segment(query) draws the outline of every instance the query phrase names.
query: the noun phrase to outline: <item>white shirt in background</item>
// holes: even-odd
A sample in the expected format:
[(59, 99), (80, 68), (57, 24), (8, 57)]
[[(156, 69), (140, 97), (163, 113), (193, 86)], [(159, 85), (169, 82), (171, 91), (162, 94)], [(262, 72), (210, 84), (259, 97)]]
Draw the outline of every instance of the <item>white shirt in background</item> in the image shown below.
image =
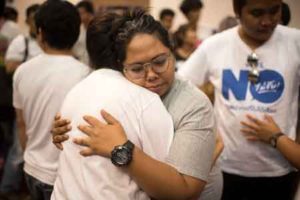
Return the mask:
[(67, 92), (77, 83), (81, 80), (86, 77), (89, 72), (89, 68), (72, 57), (71, 56), (57, 55), (41, 54), (18, 67), (15, 73), (13, 81), (13, 104), (16, 109), (21, 109), (23, 112), (23, 116), (26, 126), (27, 141), (24, 156), (25, 163), (24, 168), (25, 172), (42, 182), (53, 186), (56, 177), (58, 162), (58, 158), (60, 151), (52, 144), (52, 137), (50, 132), (53, 120), (55, 115), (59, 110)]

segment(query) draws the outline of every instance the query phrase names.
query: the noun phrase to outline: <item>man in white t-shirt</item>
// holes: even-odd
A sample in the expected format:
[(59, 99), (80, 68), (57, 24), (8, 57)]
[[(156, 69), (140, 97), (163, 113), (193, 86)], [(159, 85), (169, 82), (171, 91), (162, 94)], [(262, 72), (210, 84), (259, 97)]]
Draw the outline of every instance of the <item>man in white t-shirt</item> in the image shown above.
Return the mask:
[(16, 109), (17, 117), (17, 121), (21, 145), (24, 150), (24, 168), (26, 181), (31, 195), (33, 199), (50, 199), (57, 171), (59, 152), (51, 143), (51, 135), (50, 131), (52, 120), (59, 109), (67, 93), (73, 86), (86, 77), (89, 72), (89, 68), (75, 59), (72, 55), (71, 49), (78, 37), (80, 25), (80, 18), (77, 9), (70, 3), (66, 1), (48, 1), (43, 3), (35, 15), (35, 20), (37, 31), (37, 38), (40, 45), (45, 52), (18, 67), (15, 73), (13, 81), (13, 104)]
[(38, 10), (39, 6), (38, 4), (33, 4), (26, 9), (26, 22), (29, 28), (29, 31), (28, 35), (20, 35), (13, 39), (9, 46), (5, 56), (5, 66), (8, 73), (10, 73), (14, 72), (17, 67), (22, 63), (32, 58), (41, 53), (42, 53), (42, 51), (38, 44), (36, 40), (36, 31), (34, 17), (36, 11)]
[(248, 114), (265, 121), (264, 115), (271, 115), (285, 134), (294, 141), (297, 121), (298, 93), (300, 74), (300, 31), (279, 25), (282, 0), (249, 0), (245, 1), (233, 0), (235, 12), (242, 25), (216, 35), (204, 42), (187, 61), (178, 73), (200, 86), (209, 80), (215, 86), (215, 110), (217, 119), (218, 129), (222, 136), (225, 146), (221, 159), (221, 166), (224, 173), (224, 188), (223, 199), (291, 199), (294, 177), (293, 168), (289, 163), (276, 149), (276, 141), (280, 134), (275, 133), (270, 140), (272, 145), (266, 145), (258, 141), (249, 141), (243, 133), (245, 129), (255, 133), (261, 126), (244, 127), (241, 122), (251, 124), (251, 118), (247, 117)]

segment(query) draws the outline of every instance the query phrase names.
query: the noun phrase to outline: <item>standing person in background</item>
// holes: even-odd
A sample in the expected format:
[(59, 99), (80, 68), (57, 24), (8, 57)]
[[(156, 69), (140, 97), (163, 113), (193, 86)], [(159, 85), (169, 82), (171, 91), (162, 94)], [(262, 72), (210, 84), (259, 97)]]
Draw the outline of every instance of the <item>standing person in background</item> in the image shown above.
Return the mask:
[(294, 169), (277, 149), (259, 142), (248, 141), (241, 133), (242, 128), (241, 121), (249, 121), (247, 115), (253, 115), (261, 121), (267, 113), (276, 121), (282, 132), (292, 140), (295, 140), (296, 131), (300, 73), (300, 31), (277, 24), (281, 21), (281, 0), (233, 0), (234, 11), (240, 21), (240, 25), (209, 38), (193, 53), (179, 72), (183, 76), (199, 86), (210, 80), (215, 88), (215, 107), (218, 129), (224, 141), (225, 148), (221, 157), (221, 166), (224, 173), (224, 191), (223, 200), (258, 199), (280, 199), (291, 200), (293, 195), (293, 186), (295, 179)]
[(196, 31), (198, 39), (196, 46), (197, 46), (205, 39), (211, 35), (212, 35), (213, 31), (211, 28), (205, 26), (199, 25), (199, 21), (201, 17), (201, 13), (204, 5), (203, 4), (201, 0), (183, 0), (180, 6), (180, 9), (187, 19), (189, 26), (193, 28)]
[(160, 14), (159, 15), (160, 22), (163, 26), (169, 33), (170, 35), (171, 33), (171, 28), (172, 28), (175, 15), (175, 12), (173, 10), (165, 8), (166, 9), (161, 10)]
[(37, 4), (36, 4), (29, 6), (26, 10), (26, 24), (28, 25), (29, 29), (29, 33), (25, 35), (22, 34), (16, 37), (10, 44), (6, 53), (5, 58), (5, 63), (6, 71), (9, 73), (13, 73), (20, 64), (42, 53), (42, 51), (36, 40), (36, 30), (34, 17), (36, 12), (39, 8), (40, 6)]
[(176, 69), (178, 70), (180, 67), (184, 62), (192, 53), (196, 48), (197, 35), (196, 34), (195, 30), (187, 24), (183, 25), (182, 24), (174, 34), (175, 50), (174, 55), (176, 59)]
[(80, 1), (76, 6), (77, 9), (80, 15), (81, 22), (80, 33), (79, 37), (73, 48), (73, 51), (76, 58), (85, 64), (89, 65), (89, 60), (86, 48), (86, 34), (87, 28), (90, 22), (94, 17), (94, 13), (95, 13), (94, 9), (93, 4), (91, 1), (87, 0), (82, 0), (84, 1)]
[(35, 21), (37, 32), (37, 39), (44, 52), (19, 66), (14, 74), (13, 85), (13, 104), (16, 110), (19, 135), (21, 145), (24, 151), (24, 165), (25, 177), (31, 197), (35, 200), (49, 200), (52, 192), (54, 182), (56, 177), (59, 153), (51, 144), (51, 136), (50, 132), (51, 126), (51, 119), (59, 109), (65, 96), (69, 90), (89, 73), (88, 67), (75, 59), (72, 55), (71, 49), (78, 38), (80, 29), (80, 18), (77, 9), (70, 3), (66, 1), (46, 1), (41, 6), (35, 15)]
[[(27, 61), (43, 52), (36, 41), (36, 30), (35, 25), (34, 16), (36, 12), (39, 8), (39, 4), (34, 4), (26, 9), (26, 22), (29, 27), (29, 31), (28, 35), (20, 35), (15, 38), (10, 44), (6, 53), (5, 58), (5, 65), (7, 73), (12, 74), (20, 64)], [(23, 162), (23, 153), (19, 141), (18, 132), (16, 128), (14, 128), (14, 133), (13, 144), (10, 149), (6, 160), (3, 177), (1, 181), (0, 191), (3, 195), (10, 196), (16, 196), (16, 198), (20, 197), (20, 188), (23, 175), (23, 168), (22, 170)]]

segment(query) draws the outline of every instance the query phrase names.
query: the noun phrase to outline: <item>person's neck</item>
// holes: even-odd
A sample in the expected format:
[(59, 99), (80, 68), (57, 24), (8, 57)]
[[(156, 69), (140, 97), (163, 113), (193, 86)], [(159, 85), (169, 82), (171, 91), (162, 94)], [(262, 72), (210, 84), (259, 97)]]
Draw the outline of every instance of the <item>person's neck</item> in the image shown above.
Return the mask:
[(67, 49), (68, 50), (63, 50), (51, 48), (45, 48), (47, 49), (43, 49), (46, 54), (55, 55), (61, 55), (72, 56), (73, 54), (71, 50)]
[(243, 31), (241, 27), (239, 27), (238, 32), (239, 36), (244, 43), (252, 50), (254, 51), (254, 50), (263, 45), (266, 41), (260, 41), (253, 38), (248, 35)]

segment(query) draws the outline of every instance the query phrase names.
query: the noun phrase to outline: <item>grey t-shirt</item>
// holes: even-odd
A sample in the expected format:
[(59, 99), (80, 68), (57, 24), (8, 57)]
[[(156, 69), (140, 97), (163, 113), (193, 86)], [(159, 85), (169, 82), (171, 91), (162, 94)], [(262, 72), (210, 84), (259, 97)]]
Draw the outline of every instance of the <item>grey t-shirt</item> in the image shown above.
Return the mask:
[(206, 181), (212, 165), (212, 157), (215, 146), (215, 123), (213, 109), (209, 100), (203, 92), (190, 83), (176, 78), (171, 89), (163, 99), (164, 104), (171, 115), (174, 123), (175, 133), (174, 139), (172, 145), (171, 145), (169, 154), (166, 160), (169, 164), (176, 168), (180, 173), (194, 177)]

